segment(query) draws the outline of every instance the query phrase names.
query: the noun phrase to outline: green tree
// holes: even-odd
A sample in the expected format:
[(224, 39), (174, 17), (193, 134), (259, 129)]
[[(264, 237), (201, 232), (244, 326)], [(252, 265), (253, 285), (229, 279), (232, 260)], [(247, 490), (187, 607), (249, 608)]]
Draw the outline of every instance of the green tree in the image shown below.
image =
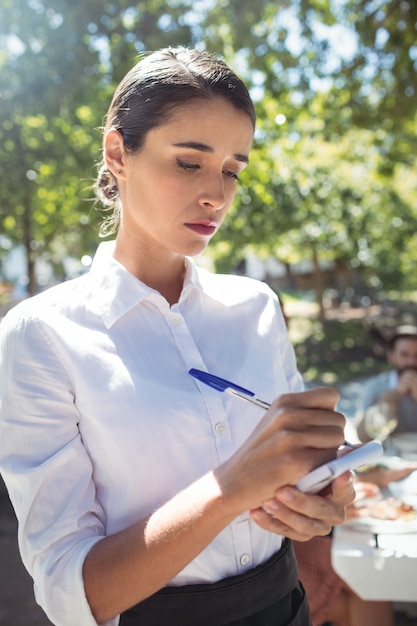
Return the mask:
[(166, 3), (157, 0), (132, 6), (130, 2), (100, 2), (96, 0), (87, 3), (44, 0), (4, 0), (0, 9), (0, 41), (3, 45), (0, 57), (0, 92), (2, 103), (0, 114), (0, 140), (4, 148), (0, 155), (0, 223), (2, 233), (16, 243), (24, 243), (28, 261), (29, 294), (36, 291), (35, 264), (38, 255), (47, 253), (52, 261), (62, 255), (63, 248), (77, 255), (91, 250), (96, 239), (98, 217), (92, 206), (84, 201), (88, 196), (92, 197), (91, 184), (95, 177), (94, 163), (98, 161), (100, 154), (99, 130), (116, 81), (125, 73), (141, 50), (167, 45), (173, 33), (179, 43), (190, 43), (189, 26), (179, 24), (182, 11), (179, 7), (170, 9)]
[(40, 250), (53, 256), (59, 243), (78, 255), (95, 246), (98, 215), (83, 199), (91, 192), (84, 191), (95, 177), (94, 164), (100, 154), (98, 130), (115, 85), (141, 52), (167, 45), (196, 45), (223, 55), (249, 84), (260, 117), (253, 155), (227, 226), (212, 247), (220, 269), (229, 270), (239, 262), (247, 245), (263, 256), (273, 254), (288, 263), (298, 259), (301, 251), (316, 264), (319, 301), (321, 297), (319, 269), (322, 259), (347, 263), (375, 284), (378, 279), (386, 286), (412, 283), (414, 260), (406, 244), (411, 245), (416, 215), (416, 144), (416, 3), (412, 0), (283, 0), (161, 1), (100, 1), (4, 0), (0, 10), (0, 98), (0, 138), (5, 149), (0, 153), (0, 227), (15, 243), (24, 241), (28, 251), (30, 284), (34, 290), (33, 265)]
[[(399, 180), (416, 181), (416, 17), (417, 5), (413, 2), (353, 0), (336, 3), (318, 1), (282, 2), (274, 7), (271, 2), (246, 3), (228, 2), (227, 26), (222, 29), (224, 51), (228, 53), (238, 41), (242, 71), (247, 72), (259, 113), (258, 145), (263, 143), (267, 148), (255, 151), (251, 173), (257, 181), (243, 185), (243, 192), (232, 216), (233, 225), (225, 234), (226, 242), (217, 243), (223, 269), (242, 255), (242, 244), (245, 238), (262, 254), (275, 254), (283, 260), (299, 260), (300, 254), (311, 259), (315, 267), (318, 299), (322, 305), (322, 283), (319, 270), (321, 260), (332, 260), (344, 263), (362, 273), (364, 281), (389, 287), (410, 285), (411, 275), (404, 269), (413, 265), (412, 256), (407, 251), (413, 240), (416, 216), (416, 184), (398, 184)], [(213, 31), (220, 16), (219, 5), (207, 18)], [(215, 44), (220, 47), (222, 39), (219, 35)]]
[(0, 139), (4, 148), (0, 155), (0, 219), (3, 232), (13, 241), (25, 244), (28, 262), (29, 292), (33, 293), (35, 288), (34, 263), (39, 252), (51, 251), (58, 234), (62, 239), (73, 231), (88, 237), (89, 217), (80, 199), (78, 178), (90, 176), (93, 155), (98, 151), (98, 142), (91, 134), (91, 129), (98, 125), (96, 114), (86, 103), (93, 99), (94, 89), (89, 79), (88, 69), (98, 63), (98, 52), (84, 47), (78, 26), (81, 16), (81, 7), (74, 5), (73, 13), (65, 15), (59, 11), (64, 3), (49, 3), (55, 7), (44, 4), (4, 0), (0, 16), (2, 36), (5, 45), (0, 64), (0, 89), (2, 100), (0, 123)]

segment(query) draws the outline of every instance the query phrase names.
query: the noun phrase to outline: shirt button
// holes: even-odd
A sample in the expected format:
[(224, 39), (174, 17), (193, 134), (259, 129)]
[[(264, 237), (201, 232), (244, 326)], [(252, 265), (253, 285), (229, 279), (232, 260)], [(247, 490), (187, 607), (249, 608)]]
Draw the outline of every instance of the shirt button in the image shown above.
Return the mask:
[(246, 566), (250, 561), (250, 558), (248, 554), (243, 554), (240, 558), (240, 563), (242, 566)]
[(181, 322), (181, 316), (177, 314), (173, 314), (175, 315), (171, 315), (171, 323), (175, 326), (179, 325)]
[(221, 433), (223, 433), (226, 427), (224, 423), (220, 422), (215, 425), (215, 431), (220, 434)]

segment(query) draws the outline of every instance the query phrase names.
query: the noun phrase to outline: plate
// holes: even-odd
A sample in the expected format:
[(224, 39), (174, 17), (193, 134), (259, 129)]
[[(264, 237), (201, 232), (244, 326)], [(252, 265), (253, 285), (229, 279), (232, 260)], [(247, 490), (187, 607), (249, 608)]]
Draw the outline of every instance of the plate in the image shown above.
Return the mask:
[[(355, 518), (344, 524), (352, 528), (352, 529), (375, 534), (394, 534), (417, 533), (417, 516), (407, 520), (408, 519), (385, 520), (370, 516), (364, 516), (362, 517)], [(417, 496), (404, 496), (401, 500), (410, 505), (417, 511)]]
[[(370, 515), (364, 515), (361, 517), (357, 517), (344, 524), (356, 530), (378, 535), (389, 534), (394, 534), (417, 533), (417, 514), (409, 519), (397, 519), (393, 520), (387, 519), (379, 519)], [(404, 494), (398, 499), (413, 507), (414, 511), (417, 511), (417, 495)], [(372, 499), (362, 501), (363, 506), (366, 507), (367, 503), (382, 504), (386, 501), (386, 498), (378, 499), (370, 498)], [(391, 496), (395, 497), (390, 488)]]

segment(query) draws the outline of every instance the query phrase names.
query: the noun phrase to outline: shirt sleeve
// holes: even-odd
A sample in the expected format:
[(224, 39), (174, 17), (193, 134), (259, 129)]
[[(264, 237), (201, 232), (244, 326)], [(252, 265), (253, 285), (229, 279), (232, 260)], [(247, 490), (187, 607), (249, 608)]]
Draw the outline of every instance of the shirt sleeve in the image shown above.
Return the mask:
[(381, 395), (387, 391), (388, 387), (381, 382), (379, 377), (378, 379), (369, 381), (364, 385), (362, 397), (362, 409), (366, 410), (377, 403)]
[[(62, 626), (97, 626), (84, 591), (82, 568), (87, 552), (105, 535), (105, 521), (103, 511), (96, 498), (91, 462), (82, 442), (78, 428), (79, 416), (75, 405), (70, 373), (65, 369), (57, 347), (40, 321), (21, 314), (19, 305), (4, 318), (0, 329), (0, 468), (19, 522), (18, 537), (22, 560), (33, 579), (36, 599), (53, 623)], [(105, 625), (114, 626), (118, 623), (118, 617)]]
[(355, 427), (359, 438), (361, 442), (366, 442), (371, 440), (371, 438), (368, 434), (365, 427), (365, 418), (368, 410), (376, 404), (377, 404), (380, 397), (387, 389), (387, 388), (380, 376), (369, 380), (364, 384), (360, 402), (360, 406), (355, 417)]

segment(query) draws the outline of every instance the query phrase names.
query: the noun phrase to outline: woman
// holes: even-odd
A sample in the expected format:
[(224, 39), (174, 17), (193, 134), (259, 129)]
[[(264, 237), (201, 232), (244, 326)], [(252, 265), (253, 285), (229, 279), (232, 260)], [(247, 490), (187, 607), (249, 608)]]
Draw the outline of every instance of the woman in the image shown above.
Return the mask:
[[(254, 109), (245, 85), (222, 61), (207, 53), (179, 48), (163, 50), (146, 56), (123, 78), (110, 105), (103, 136), (103, 161), (98, 180), (99, 196), (115, 208), (109, 223), (117, 234), (114, 242), (100, 245), (88, 275), (53, 288), (13, 309), (2, 324), (0, 465), (19, 519), (19, 540), (23, 560), (35, 582), (36, 597), (53, 623), (61, 626), (111, 624), (136, 625), (309, 624), (309, 615), (289, 539), (303, 540), (328, 533), (331, 526), (344, 520), (344, 507), (354, 498), (350, 475), (339, 478), (326, 496), (308, 496), (291, 487), (307, 471), (333, 456), (343, 440), (344, 417), (334, 410), (338, 395), (332, 388), (304, 392), (277, 299), (266, 285), (243, 277), (215, 276), (198, 268), (190, 258), (202, 252), (222, 224), (234, 196), (239, 175), (248, 162), (255, 124)], [(273, 403), (267, 413), (208, 387), (188, 376), (191, 367), (207, 370), (253, 388)]]

